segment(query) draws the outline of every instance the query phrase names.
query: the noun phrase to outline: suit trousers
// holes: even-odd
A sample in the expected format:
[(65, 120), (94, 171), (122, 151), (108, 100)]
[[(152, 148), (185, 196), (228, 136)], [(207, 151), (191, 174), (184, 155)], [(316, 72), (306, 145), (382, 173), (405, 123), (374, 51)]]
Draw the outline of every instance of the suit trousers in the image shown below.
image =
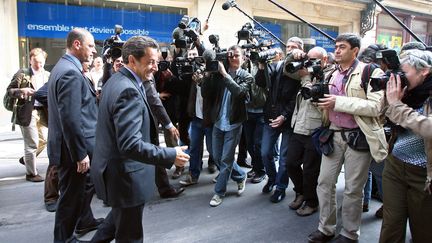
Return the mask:
[(26, 174), (31, 175), (36, 175), (38, 174), (36, 166), (36, 157), (43, 151), (46, 146), (47, 140), (47, 134), (48, 130), (47, 125), (47, 118), (42, 110), (33, 110), (30, 123), (28, 126), (20, 126), (23, 137), (24, 143), (24, 158), (26, 169)]
[(406, 230), (407, 220), (409, 220), (409, 225), (413, 242), (416, 243), (422, 243), (431, 242), (432, 236), (431, 226), (432, 212), (432, 196), (428, 194), (423, 190), (425, 185), (426, 173), (426, 169), (406, 163), (390, 155), (387, 159), (384, 167), (383, 176), (383, 189), (385, 193), (383, 195), (383, 220), (380, 237), (380, 243), (399, 243), (406, 242)]
[(115, 242), (120, 243), (138, 243), (143, 242), (143, 230), (142, 221), (143, 211), (144, 205), (141, 205), (133, 207), (125, 208), (121, 208), (113, 207), (107, 216), (104, 221), (99, 227), (97, 231), (93, 237), (90, 242), (95, 243), (103, 243), (110, 242), (115, 239)]
[(44, 183), (44, 202), (46, 203), (50, 203), (55, 202), (58, 200), (59, 196), (59, 181), (57, 165), (49, 165), (47, 169), (47, 170)]
[(89, 173), (82, 174), (77, 172), (77, 167), (75, 163), (70, 165), (59, 165), (58, 168), (60, 195), (55, 216), (54, 235), (54, 242), (65, 242), (72, 237), (75, 228), (84, 228), (95, 221), (90, 205), (94, 192), (95, 192), (94, 185), (91, 183)]
[(293, 182), (294, 186), (294, 191), (304, 196), (305, 204), (311, 207), (318, 207), (318, 200), (316, 188), (317, 188), (317, 182), (320, 170), (321, 161), (321, 157), (314, 147), (311, 136), (309, 136), (293, 133), (289, 139), (288, 145), (289, 149), (289, 156), (287, 156), (287, 171), (289, 176)]
[(336, 196), (336, 183), (343, 164), (344, 166), (345, 185), (344, 189), (342, 207), (342, 229), (340, 234), (350, 239), (357, 240), (360, 234), (360, 229), (362, 210), (363, 189), (367, 180), (371, 158), (370, 152), (362, 152), (351, 149), (343, 139), (340, 132), (335, 132), (333, 138), (334, 150), (332, 154), (328, 156), (322, 155), (322, 159), (318, 181), (317, 191), (320, 209), (319, 221), (319, 225), (318, 229), (323, 233), (327, 235), (334, 235), (336, 230), (337, 209)]

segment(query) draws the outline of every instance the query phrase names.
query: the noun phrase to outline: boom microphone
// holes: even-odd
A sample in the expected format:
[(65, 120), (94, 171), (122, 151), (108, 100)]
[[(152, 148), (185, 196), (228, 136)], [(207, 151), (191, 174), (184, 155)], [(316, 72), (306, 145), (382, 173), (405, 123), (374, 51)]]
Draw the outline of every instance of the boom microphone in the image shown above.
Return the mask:
[(224, 10), (228, 10), (229, 8), (237, 6), (236, 5), (236, 4), (234, 0), (230, 0), (226, 1), (222, 6), (223, 11)]

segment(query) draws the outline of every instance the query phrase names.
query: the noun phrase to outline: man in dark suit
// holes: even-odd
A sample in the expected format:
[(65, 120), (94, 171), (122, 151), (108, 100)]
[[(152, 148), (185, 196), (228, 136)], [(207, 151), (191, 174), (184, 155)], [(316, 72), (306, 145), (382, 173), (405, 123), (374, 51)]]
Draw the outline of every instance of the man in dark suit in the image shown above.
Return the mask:
[(157, 71), (158, 55), (158, 45), (152, 38), (137, 36), (129, 39), (123, 46), (122, 54), (125, 66), (108, 80), (104, 86), (99, 107), (99, 114), (96, 132), (95, 161), (93, 161), (91, 175), (94, 182), (98, 197), (108, 202), (112, 209), (94, 236), (91, 242), (108, 242), (114, 238), (119, 242), (143, 242), (142, 216), (144, 204), (154, 192), (154, 168), (151, 164), (157, 165), (169, 168), (174, 164), (183, 167), (190, 157), (182, 151), (187, 147), (164, 148), (156, 146), (157, 140), (157, 129), (147, 100), (142, 81), (151, 79), (153, 72)]
[(67, 242), (74, 239), (73, 234), (75, 228), (77, 233), (85, 233), (97, 227), (102, 221), (94, 219), (90, 206), (91, 199), (94, 193), (94, 188), (87, 177), (93, 150), (96, 122), (98, 113), (95, 90), (82, 73), (82, 62), (89, 61), (96, 52), (93, 36), (85, 29), (76, 28), (67, 35), (67, 53), (62, 56), (53, 69), (48, 83), (48, 105), (49, 115), (48, 154), (50, 163), (58, 166), (60, 196), (55, 217), (54, 242)]

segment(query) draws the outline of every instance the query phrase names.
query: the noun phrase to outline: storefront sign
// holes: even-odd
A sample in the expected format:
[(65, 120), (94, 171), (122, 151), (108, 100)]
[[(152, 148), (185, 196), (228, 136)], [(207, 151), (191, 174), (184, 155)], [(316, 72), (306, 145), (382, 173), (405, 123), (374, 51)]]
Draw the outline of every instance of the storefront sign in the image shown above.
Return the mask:
[[(311, 31), (311, 38), (315, 39), (316, 41), (316, 46), (318, 46), (322, 47), (328, 52), (334, 52), (335, 48), (334, 49), (335, 44), (334, 42), (323, 35), (317, 31), (313, 29)], [(338, 32), (326, 30), (322, 30), (326, 33), (332, 37), (335, 38), (338, 36)]]
[(153, 38), (160, 42), (172, 42), (171, 34), (173, 30), (177, 25), (182, 16), (178, 14), (154, 12), (146, 12), (135, 10), (122, 10), (107, 8), (69, 5), (23, 2), (18, 2), (18, 33), (20, 37), (53, 38), (66, 38), (68, 32), (76, 27), (81, 27), (90, 31), (94, 36), (96, 40), (105, 40), (114, 34), (114, 25), (119, 24), (123, 26), (124, 30), (121, 39), (126, 40), (132, 36), (139, 35), (145, 35)]

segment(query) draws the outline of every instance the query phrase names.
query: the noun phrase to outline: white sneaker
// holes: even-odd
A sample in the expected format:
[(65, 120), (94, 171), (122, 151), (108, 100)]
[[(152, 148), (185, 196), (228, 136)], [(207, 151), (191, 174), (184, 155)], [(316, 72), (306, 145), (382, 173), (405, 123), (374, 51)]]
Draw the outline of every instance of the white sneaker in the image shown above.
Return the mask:
[(246, 182), (247, 177), (245, 177), (245, 179), (240, 182), (237, 183), (238, 187), (238, 192), (236, 193), (240, 196), (245, 190)]
[(218, 206), (222, 203), (222, 199), (219, 195), (215, 194), (212, 198), (210, 202), (210, 206), (214, 207)]

